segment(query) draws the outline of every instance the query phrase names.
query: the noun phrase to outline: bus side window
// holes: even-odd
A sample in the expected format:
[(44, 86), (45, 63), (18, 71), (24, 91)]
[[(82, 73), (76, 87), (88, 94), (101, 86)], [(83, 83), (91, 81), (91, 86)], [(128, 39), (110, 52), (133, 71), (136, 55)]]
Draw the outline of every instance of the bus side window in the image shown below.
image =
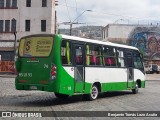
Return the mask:
[(142, 69), (143, 71), (143, 64), (139, 53), (134, 53), (134, 60), (133, 58), (134, 62), (134, 67), (138, 69)]
[(132, 54), (133, 53), (129, 52), (127, 54), (126, 60), (127, 58), (127, 66), (129, 67), (133, 67), (133, 63)]
[(91, 65), (95, 65), (96, 63), (96, 59), (95, 52), (97, 51), (94, 51), (94, 46), (92, 45), (86, 45), (86, 65), (89, 65), (87, 66)]
[(82, 52), (82, 47), (77, 46), (75, 49), (76, 51), (76, 65), (83, 65), (83, 61)]
[(104, 47), (103, 50), (104, 52), (103, 53), (104, 65), (107, 66), (117, 66), (116, 56), (116, 52), (115, 48), (108, 47)]
[(61, 54), (62, 64), (67, 65), (71, 65), (71, 52), (70, 54), (71, 49), (70, 51), (71, 46), (69, 41), (63, 40), (61, 46)]
[(94, 48), (96, 52), (96, 65), (103, 65), (102, 60), (102, 50), (101, 46), (95, 46), (95, 48)]
[(90, 49), (89, 45), (86, 45), (86, 64), (87, 66), (90, 65), (90, 57), (89, 52), (90, 54)]
[(118, 66), (121, 67), (125, 67), (124, 56), (124, 51), (120, 49), (117, 49), (118, 62)]
[(90, 53), (90, 65), (96, 65), (96, 51), (94, 51), (94, 48), (93, 48)]

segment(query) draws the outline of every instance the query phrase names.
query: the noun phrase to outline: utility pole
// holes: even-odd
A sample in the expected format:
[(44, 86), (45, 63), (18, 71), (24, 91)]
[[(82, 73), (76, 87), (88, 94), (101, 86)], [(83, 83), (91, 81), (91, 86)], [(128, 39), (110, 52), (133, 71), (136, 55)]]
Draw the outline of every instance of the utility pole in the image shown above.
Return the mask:
[[(54, 20), (55, 24), (55, 35), (57, 32), (57, 11), (55, 9), (55, 22)], [(58, 0), (55, 0), (55, 6), (58, 6)]]
[(83, 24), (85, 23), (81, 23), (75, 22), (75, 21), (84, 14), (84, 13), (88, 11), (91, 12), (93, 10), (86, 10), (84, 11), (71, 22), (63, 22), (63, 24), (71, 26), (70, 27), (70, 35), (72, 35), (72, 28), (73, 24)]

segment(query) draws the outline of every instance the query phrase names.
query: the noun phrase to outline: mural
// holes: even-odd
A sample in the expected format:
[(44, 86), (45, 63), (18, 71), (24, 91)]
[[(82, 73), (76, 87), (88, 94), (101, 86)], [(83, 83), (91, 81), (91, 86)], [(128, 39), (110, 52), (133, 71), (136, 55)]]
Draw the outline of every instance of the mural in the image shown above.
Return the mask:
[(129, 38), (128, 44), (132, 46), (134, 46), (138, 48), (139, 48), (140, 52), (144, 55), (144, 58), (146, 58), (150, 60), (160, 60), (160, 29), (156, 27), (137, 27), (130, 33)]
[(15, 73), (14, 62), (15, 61), (0, 61), (0, 74), (3, 73), (10, 73), (14, 74)]

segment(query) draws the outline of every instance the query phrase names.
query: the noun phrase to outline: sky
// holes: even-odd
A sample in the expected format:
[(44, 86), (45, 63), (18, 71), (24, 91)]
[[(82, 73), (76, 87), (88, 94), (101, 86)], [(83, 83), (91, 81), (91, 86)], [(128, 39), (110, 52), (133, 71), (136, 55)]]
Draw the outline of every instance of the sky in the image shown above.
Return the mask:
[[(58, 23), (60, 28), (66, 28), (70, 27), (68, 25), (64, 25), (64, 22), (73, 22), (83, 23), (78, 25), (73, 25), (73, 27), (82, 26), (92, 25), (99, 26), (105, 26), (108, 24), (135, 24), (151, 24), (151, 23), (160, 25), (160, 0), (58, 0), (58, 4), (60, 4), (56, 7), (57, 13)], [(92, 10), (90, 11), (85, 11), (87, 10)]]

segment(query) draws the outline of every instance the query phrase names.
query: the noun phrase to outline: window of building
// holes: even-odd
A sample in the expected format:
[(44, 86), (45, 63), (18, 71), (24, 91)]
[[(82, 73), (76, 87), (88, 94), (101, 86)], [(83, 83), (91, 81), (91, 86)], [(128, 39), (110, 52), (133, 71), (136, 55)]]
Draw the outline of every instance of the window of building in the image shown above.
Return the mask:
[(4, 8), (4, 0), (0, 0), (0, 8)]
[(5, 20), (5, 32), (10, 32), (10, 20)]
[(47, 0), (42, 0), (42, 7), (47, 7)]
[(86, 65), (103, 65), (102, 60), (102, 53), (101, 46), (97, 45), (91, 45), (87, 44), (86, 47)]
[(104, 47), (103, 50), (103, 57), (105, 58), (103, 58), (105, 66), (117, 66), (117, 63), (116, 52), (115, 48), (111, 47)]
[(6, 0), (6, 7), (9, 8), (11, 3), (11, 0)]
[(41, 30), (42, 32), (46, 32), (46, 20), (41, 20)]
[(17, 0), (12, 0), (12, 7), (17, 7)]
[(12, 21), (11, 32), (16, 32), (16, 20), (14, 18)]
[(31, 0), (26, 0), (26, 7), (31, 7)]
[(69, 41), (63, 40), (61, 46), (61, 54), (62, 64), (65, 65), (71, 65), (71, 48), (70, 50), (71, 46), (71, 45)]
[(2, 20), (0, 20), (0, 32), (3, 32), (3, 27), (4, 21)]
[(124, 52), (124, 51), (120, 49), (117, 50), (118, 62), (118, 66), (121, 67), (125, 67)]
[(26, 20), (25, 23), (25, 31), (30, 31), (30, 20)]
[[(3, 61), (14, 61), (14, 51), (0, 51), (1, 59)], [(0, 42), (0, 44), (1, 44), (1, 43)]]

